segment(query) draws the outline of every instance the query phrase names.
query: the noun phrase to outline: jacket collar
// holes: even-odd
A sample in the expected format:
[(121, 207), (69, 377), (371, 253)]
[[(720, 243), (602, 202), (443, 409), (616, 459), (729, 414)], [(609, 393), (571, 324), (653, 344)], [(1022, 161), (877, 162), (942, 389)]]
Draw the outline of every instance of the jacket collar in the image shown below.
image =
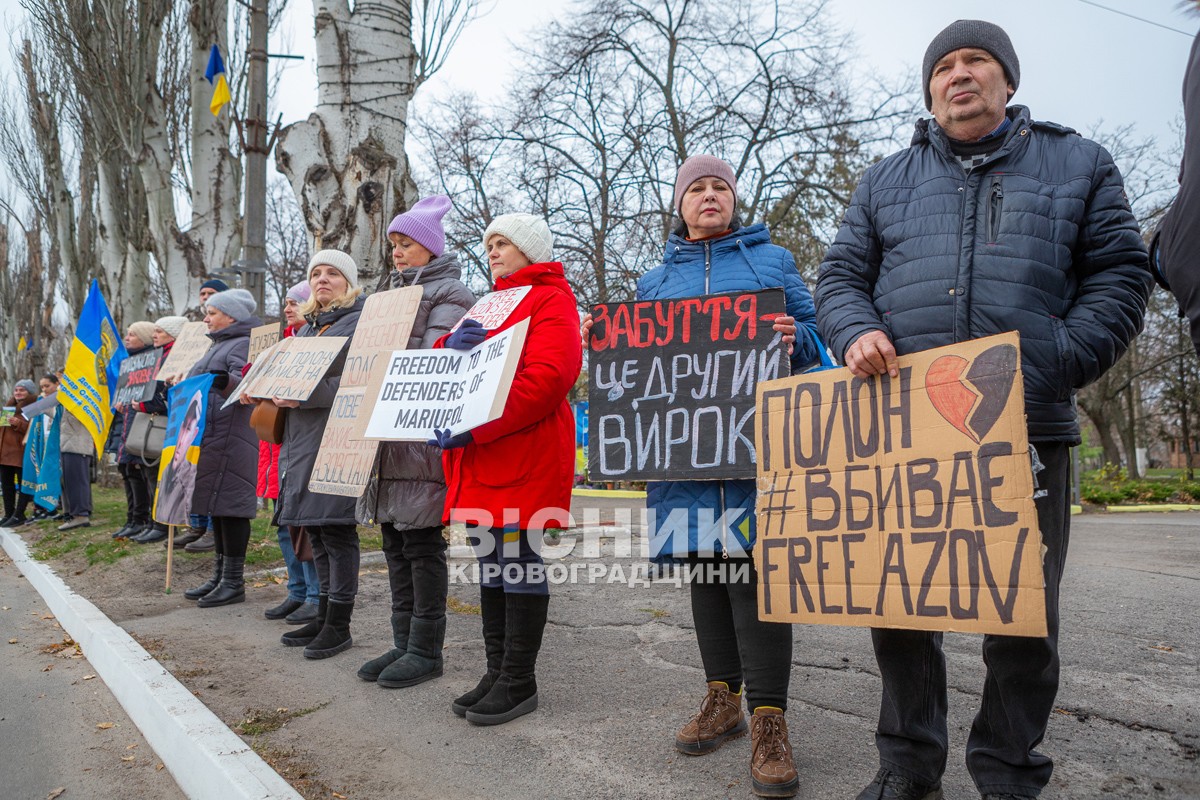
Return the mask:
[(360, 294), (351, 306), (336, 308), (321, 312), (317, 312), (307, 317), (308, 326), (318, 331), (325, 326), (333, 324), (348, 314), (360, 312), (365, 302), (366, 297)]
[(462, 268), (455, 253), (445, 253), (421, 267), (411, 268), (400, 271), (392, 269), (388, 275), (387, 282), (381, 281), (381, 288), (399, 288), (430, 283), (435, 281), (447, 279), (461, 280)]
[(559, 262), (545, 262), (530, 265), (507, 275), (501, 277), (494, 282), (493, 290), (498, 291), (524, 286), (544, 285), (562, 289), (573, 295), (566, 280), (563, 265)]
[[(1025, 137), (1020, 131), (1027, 131), (1031, 123), (1029, 108), (1021, 105), (1014, 105), (1007, 108), (1006, 114), (1013, 121), (1007, 132), (1005, 142), (988, 159), (993, 160), (1007, 154), (1022, 144)], [(917, 122), (910, 146), (928, 144), (948, 159), (955, 159), (950, 147), (948, 136), (933, 118), (923, 118)]]
[(679, 234), (671, 234), (666, 244), (664, 258), (666, 262), (693, 257), (703, 257), (706, 245), (716, 253), (737, 249), (741, 246), (752, 246), (770, 242), (770, 234), (765, 224), (756, 222), (755, 224), (741, 227), (722, 237), (693, 242)]

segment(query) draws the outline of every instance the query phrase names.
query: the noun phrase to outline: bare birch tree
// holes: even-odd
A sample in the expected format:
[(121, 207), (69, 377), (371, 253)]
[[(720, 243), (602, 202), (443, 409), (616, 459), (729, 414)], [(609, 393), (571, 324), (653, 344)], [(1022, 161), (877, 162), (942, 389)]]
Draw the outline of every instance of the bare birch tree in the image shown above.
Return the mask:
[(349, 0), (313, 0), (318, 82), (317, 106), (307, 120), (285, 127), (276, 146), (277, 169), (289, 179), (315, 247), (332, 247), (351, 253), (358, 264), (364, 284), (387, 268), (385, 232), (389, 221), (416, 198), (404, 147), (408, 121), (408, 105), (419, 85), (438, 69), (465, 24), (477, 10), (476, 0), (399, 0), (395, 2), (356, 0), (352, 10)]

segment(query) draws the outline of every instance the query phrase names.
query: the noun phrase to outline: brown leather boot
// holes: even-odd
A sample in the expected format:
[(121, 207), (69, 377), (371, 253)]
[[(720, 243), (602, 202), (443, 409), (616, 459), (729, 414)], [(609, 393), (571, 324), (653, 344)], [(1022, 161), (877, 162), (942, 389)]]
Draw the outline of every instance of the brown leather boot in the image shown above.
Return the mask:
[(730, 693), (728, 684), (722, 681), (711, 681), (699, 712), (678, 731), (676, 738), (676, 747), (680, 752), (691, 755), (702, 755), (716, 750), (727, 740), (739, 737), (746, 733), (747, 727), (742, 708), (742, 695)]
[(200, 538), (184, 546), (184, 551), (190, 553), (209, 552), (215, 549), (214, 533), (206, 530)]
[(207, 529), (191, 526), (183, 534), (177, 533), (173, 540), (174, 549), (183, 549), (187, 545), (200, 539)]
[(753, 791), (760, 797), (793, 797), (798, 791), (798, 776), (795, 768), (783, 711), (773, 707), (758, 707), (752, 714), (750, 725), (752, 747), (750, 767)]

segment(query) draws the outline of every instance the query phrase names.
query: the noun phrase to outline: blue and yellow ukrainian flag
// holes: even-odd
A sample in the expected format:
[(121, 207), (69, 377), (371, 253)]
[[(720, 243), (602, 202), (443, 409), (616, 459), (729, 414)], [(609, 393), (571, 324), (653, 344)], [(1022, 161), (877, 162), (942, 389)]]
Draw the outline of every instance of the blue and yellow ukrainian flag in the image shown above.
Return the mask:
[(93, 280), (83, 306), (68, 355), (59, 393), (60, 404), (82, 422), (93, 438), (98, 453), (102, 451), (113, 416), (110, 406), (112, 388), (116, 387), (119, 364), (128, 355), (106, 303), (101, 295), (98, 282)]
[(22, 352), (31, 349), (31, 343), (25, 336), (21, 336), (18, 343), (17, 348), (17, 352)]
[(225, 67), (218, 46), (214, 44), (211, 49), (209, 61), (206, 69), (205, 76), (208, 81), (213, 87), (213, 93), (210, 103), (210, 109), (214, 116), (218, 115), (223, 106), (231, 101), (230, 91), (225, 75)]

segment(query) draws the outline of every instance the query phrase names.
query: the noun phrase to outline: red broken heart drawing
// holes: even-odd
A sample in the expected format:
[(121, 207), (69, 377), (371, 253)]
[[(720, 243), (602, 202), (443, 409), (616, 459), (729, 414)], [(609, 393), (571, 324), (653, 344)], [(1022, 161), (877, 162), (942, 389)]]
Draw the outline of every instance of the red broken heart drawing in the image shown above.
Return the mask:
[(952, 425), (976, 443), (985, 438), (999, 418), (1006, 405), (1012, 386), (1017, 364), (1017, 351), (1014, 346), (1005, 344), (992, 347), (982, 352), (972, 362), (958, 355), (944, 355), (933, 361), (926, 373), (926, 392), (938, 413)]

